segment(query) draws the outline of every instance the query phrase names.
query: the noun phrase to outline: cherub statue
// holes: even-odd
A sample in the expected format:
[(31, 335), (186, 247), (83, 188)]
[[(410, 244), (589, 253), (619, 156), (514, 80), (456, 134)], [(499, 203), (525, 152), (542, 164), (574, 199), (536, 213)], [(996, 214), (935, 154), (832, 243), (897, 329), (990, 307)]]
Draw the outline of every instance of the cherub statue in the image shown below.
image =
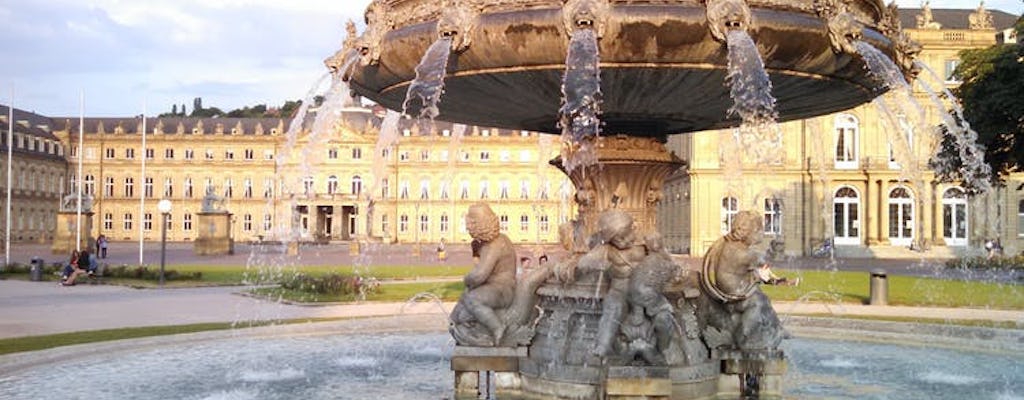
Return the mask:
[[(512, 243), (507, 236), (501, 233), (498, 218), (487, 204), (474, 204), (469, 209), (466, 219), (467, 229), (478, 246), (477, 253), (479, 260), (471, 271), (464, 278), (466, 290), (452, 312), (450, 330), (459, 344), (482, 346), (496, 346), (501, 343), (506, 327), (499, 313), (513, 304), (516, 282), (516, 256)], [(480, 332), (476, 324), (486, 327), (486, 332)]]
[(203, 213), (222, 213), (226, 212), (225, 206), (225, 202), (224, 198), (217, 195), (212, 192), (205, 195), (202, 201), (202, 207), (201, 209)]
[(763, 235), (763, 221), (761, 215), (752, 211), (741, 211), (733, 218), (733, 226), (729, 233), (715, 242), (705, 255), (700, 283), (703, 291), (715, 301), (708, 304), (711, 308), (705, 337), (711, 347), (724, 347), (748, 350), (777, 348), (785, 334), (768, 298), (760, 290), (753, 272), (763, 262), (763, 258), (750, 248), (760, 242)]

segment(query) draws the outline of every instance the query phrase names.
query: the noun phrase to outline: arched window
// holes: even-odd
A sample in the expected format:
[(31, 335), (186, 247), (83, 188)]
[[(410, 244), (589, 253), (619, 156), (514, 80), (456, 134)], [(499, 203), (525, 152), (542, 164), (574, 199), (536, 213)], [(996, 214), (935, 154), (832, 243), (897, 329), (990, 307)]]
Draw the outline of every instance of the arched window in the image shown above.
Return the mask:
[(892, 245), (905, 246), (911, 245), (914, 234), (914, 208), (913, 197), (910, 191), (904, 187), (896, 187), (890, 191), (888, 200), (889, 206), (888, 220), (889, 222), (889, 240)]
[(780, 235), (782, 227), (782, 200), (778, 198), (772, 197), (764, 199), (764, 233), (772, 235)]
[(859, 122), (855, 116), (848, 114), (841, 114), (835, 117), (834, 154), (835, 168), (840, 169), (853, 169), (857, 168), (859, 132)]
[(966, 192), (960, 188), (954, 187), (946, 190), (943, 194), (942, 204), (943, 216), (943, 236), (945, 243), (949, 246), (963, 246), (967, 245), (968, 220), (967, 197)]
[(860, 243), (860, 238), (859, 231), (860, 227), (859, 220), (859, 195), (852, 187), (841, 187), (835, 191), (833, 202), (834, 234), (835, 244), (840, 244), (855, 245)]
[(736, 198), (730, 196), (722, 199), (721, 206), (721, 229), (723, 234), (730, 232), (735, 215), (738, 213), (738, 202)]
[(361, 194), (362, 186), (362, 181), (361, 177), (357, 175), (352, 177), (351, 186), (351, 194), (358, 196)]
[(337, 193), (338, 187), (339, 182), (337, 176), (332, 175), (327, 178), (327, 193), (332, 195)]

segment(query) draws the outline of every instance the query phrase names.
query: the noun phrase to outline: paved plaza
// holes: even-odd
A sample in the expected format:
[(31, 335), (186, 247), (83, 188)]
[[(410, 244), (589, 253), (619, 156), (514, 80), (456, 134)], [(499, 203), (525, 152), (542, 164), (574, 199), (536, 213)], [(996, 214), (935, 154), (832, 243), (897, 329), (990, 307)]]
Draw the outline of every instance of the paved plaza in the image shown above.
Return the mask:
[[(139, 289), (110, 285), (80, 285), (62, 288), (53, 281), (37, 282), (0, 280), (0, 338), (5, 338), (122, 327), (174, 325), (210, 322), (240, 322), (282, 319), (323, 318), (387, 315), (401, 313), (443, 314), (452, 309), (452, 303), (369, 303), (315, 306), (288, 304), (258, 299), (242, 295), (247, 288), (242, 286), (168, 289)], [(278, 250), (254, 250), (246, 244), (238, 246), (234, 255), (219, 257), (203, 257), (192, 255), (190, 245), (177, 243), (168, 245), (167, 265), (244, 265), (253, 257), (284, 257), (295, 265), (343, 265), (357, 261), (375, 265), (408, 265), (437, 266), (431, 246), (424, 245), (421, 256), (416, 257), (410, 246), (389, 246), (371, 250), (369, 260), (356, 260), (350, 255), (347, 244), (304, 247), (296, 257), (286, 257)], [(776, 302), (775, 307), (781, 314), (820, 314), (934, 318), (938, 319), (1008, 321), (1024, 327), (1024, 311), (876, 306), (806, 302)], [(915, 260), (845, 260), (832, 264), (820, 259), (794, 259), (779, 268), (833, 268), (856, 271), (885, 268), (892, 274), (934, 276), (936, 267)], [(138, 243), (115, 243), (106, 262), (113, 265), (138, 263)], [(63, 260), (63, 256), (51, 255), (43, 245), (18, 246), (12, 253), (12, 261), (25, 263), (34, 256), (42, 256), (47, 262)], [(468, 265), (471, 261), (468, 246), (450, 245), (448, 265)], [(144, 248), (144, 263), (151, 265), (159, 265), (159, 245)], [(683, 257), (678, 260), (694, 269), (699, 259)], [(554, 249), (537, 250), (527, 247), (519, 252), (524, 255), (539, 251), (555, 253)]]

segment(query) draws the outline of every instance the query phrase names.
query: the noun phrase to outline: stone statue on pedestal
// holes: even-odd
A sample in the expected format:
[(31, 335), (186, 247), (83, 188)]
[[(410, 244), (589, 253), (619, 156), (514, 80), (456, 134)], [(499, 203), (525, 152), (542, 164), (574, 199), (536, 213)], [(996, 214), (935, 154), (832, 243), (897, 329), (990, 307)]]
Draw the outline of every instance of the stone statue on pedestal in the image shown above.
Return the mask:
[(211, 192), (205, 195), (202, 201), (202, 207), (201, 209), (203, 213), (226, 213), (225, 199)]
[[(59, 211), (64, 212), (78, 212), (78, 193), (70, 193), (62, 198)], [(81, 212), (86, 213), (91, 212), (93, 204), (93, 196), (86, 194), (84, 194), (81, 200)]]
[(714, 243), (705, 255), (700, 283), (703, 290), (711, 300), (706, 303), (707, 326), (704, 332), (705, 340), (712, 349), (717, 348), (741, 350), (770, 350), (777, 349), (785, 335), (780, 322), (767, 297), (759, 288), (752, 271), (765, 261), (751, 247), (761, 241), (763, 227), (762, 216), (752, 211), (741, 211), (734, 217), (731, 231)]
[(500, 233), (499, 220), (487, 204), (476, 204), (470, 207), (466, 220), (467, 229), (474, 240), (476, 265), (464, 278), (466, 289), (450, 315), (450, 331), (459, 345), (478, 346), (517, 346), (529, 343), (533, 336), (534, 307), (537, 297), (535, 293), (537, 287), (550, 276), (550, 270), (544, 266), (538, 266), (534, 269), (526, 272), (517, 284), (516, 277), (516, 256), (514, 247), (506, 235)]

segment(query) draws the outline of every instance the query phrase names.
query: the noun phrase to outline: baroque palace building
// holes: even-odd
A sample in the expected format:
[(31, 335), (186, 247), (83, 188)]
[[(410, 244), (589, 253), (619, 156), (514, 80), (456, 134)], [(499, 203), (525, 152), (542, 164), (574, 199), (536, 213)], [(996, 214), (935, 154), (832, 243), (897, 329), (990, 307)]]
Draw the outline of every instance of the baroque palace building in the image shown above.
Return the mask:
[[(57, 211), (67, 176), (68, 167), (65, 157), (65, 146), (52, 132), (52, 122), (50, 118), (17, 109), (13, 110), (13, 124), (10, 119), (12, 113), (8, 106), (0, 106), (0, 128), (4, 133), (0, 142), (0, 214), (0, 248), (6, 244), (8, 176), (8, 170), (11, 170), (10, 238), (11, 243), (26, 242), (44, 243), (52, 240)], [(8, 148), (8, 130), (13, 125), (12, 148)], [(9, 157), (12, 164), (8, 168)]]
[[(410, 119), (401, 122), (398, 141), (378, 150), (382, 113), (366, 108), (348, 108), (326, 133), (311, 134), (307, 126), (289, 134), (290, 122), (284, 119), (226, 118), (146, 118), (144, 146), (142, 118), (84, 118), (83, 151), (78, 150), (79, 119), (57, 119), (55, 134), (69, 147), (66, 163), (72, 171), (82, 155), (84, 192), (93, 196), (93, 237), (103, 234), (112, 240), (137, 241), (141, 231), (145, 240), (159, 240), (161, 217), (156, 203), (163, 198), (173, 202), (168, 222), (168, 240), (195, 241), (199, 229), (197, 216), (208, 193), (219, 196), (232, 216), (232, 237), (237, 241), (278, 240), (285, 238), (322, 242), (364, 238), (405, 243), (469, 242), (463, 220), (469, 205), (483, 200), (490, 203), (500, 218), (503, 230), (517, 243), (549, 243), (557, 241), (557, 225), (570, 217), (568, 179), (546, 161), (557, 155), (556, 139), (538, 133), (460, 126), (437, 121), (429, 132), (420, 132)], [(72, 172), (68, 188), (75, 188), (77, 174)], [(372, 222), (367, 220), (372, 202)], [(141, 159), (146, 159), (144, 176)]]
[[(730, 174), (725, 166), (735, 149), (734, 130), (711, 131), (670, 137), (668, 147), (688, 163), (690, 169), (678, 172), (666, 180), (665, 195), (659, 209), (660, 228), (668, 247), (677, 252), (702, 255), (717, 238), (729, 229), (732, 215), (741, 210), (753, 210), (764, 215), (766, 240), (764, 244), (772, 255), (804, 256), (822, 249), (827, 238), (834, 238), (835, 255), (850, 257), (898, 257), (949, 256), (982, 246), (985, 241), (999, 239), (1007, 254), (1024, 251), (1024, 174), (1014, 173), (1006, 177), (1006, 185), (993, 190), (990, 194), (970, 199), (958, 184), (939, 182), (927, 164), (937, 145), (931, 134), (919, 132), (909, 143), (924, 185), (908, 183), (889, 143), (889, 128), (876, 104), (867, 104), (839, 113), (806, 120), (781, 123), (781, 146), (774, 162), (757, 163), (746, 160), (738, 171)], [(951, 88), (959, 84), (953, 74), (961, 50), (992, 46), (1007, 35), (1018, 17), (998, 11), (931, 9), (900, 9), (904, 31), (923, 47), (918, 59), (939, 77), (935, 89)], [(915, 84), (915, 96), (921, 104), (931, 104), (928, 94)], [(942, 121), (936, 110), (929, 110), (926, 118), (937, 126)], [(929, 82), (930, 71), (922, 71), (918, 78)]]

